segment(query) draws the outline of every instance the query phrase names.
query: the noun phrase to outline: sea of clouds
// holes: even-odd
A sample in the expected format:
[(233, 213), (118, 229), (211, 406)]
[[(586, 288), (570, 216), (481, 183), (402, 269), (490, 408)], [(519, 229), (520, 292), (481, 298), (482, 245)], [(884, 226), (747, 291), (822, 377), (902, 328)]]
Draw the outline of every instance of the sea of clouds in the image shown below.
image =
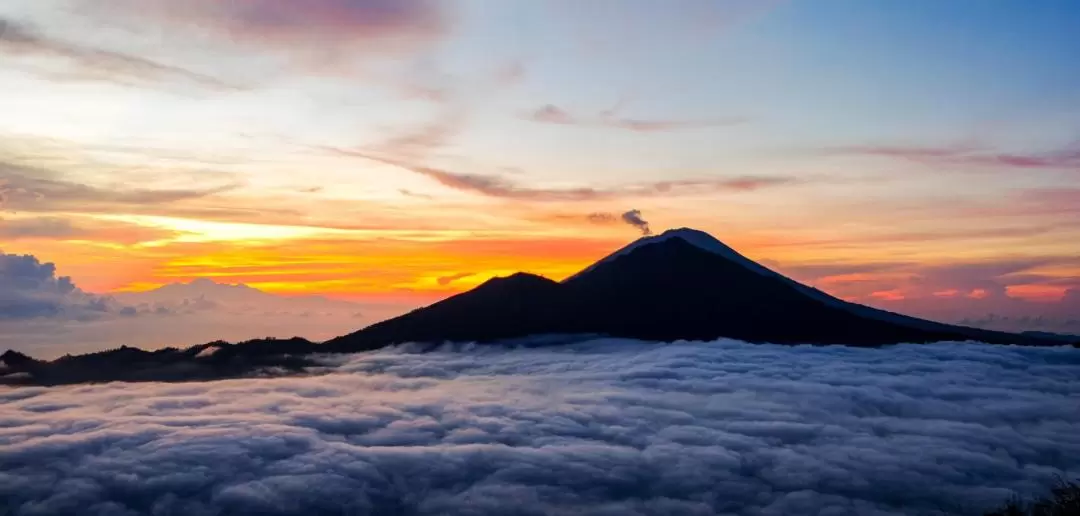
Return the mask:
[(311, 376), (177, 384), (121, 384), (0, 390), (0, 514), (37, 515), (429, 514), (434, 515), (601, 514), (877, 515), (892, 514), (976, 514), (1015, 495), (1040, 495), (1060, 477), (1080, 476), (1080, 348), (1037, 349), (969, 344), (902, 345), (878, 349), (752, 345), (731, 341), (662, 345), (605, 338), (556, 348), (511, 349), (458, 346), (420, 354), (405, 347), (358, 355), (331, 357)]

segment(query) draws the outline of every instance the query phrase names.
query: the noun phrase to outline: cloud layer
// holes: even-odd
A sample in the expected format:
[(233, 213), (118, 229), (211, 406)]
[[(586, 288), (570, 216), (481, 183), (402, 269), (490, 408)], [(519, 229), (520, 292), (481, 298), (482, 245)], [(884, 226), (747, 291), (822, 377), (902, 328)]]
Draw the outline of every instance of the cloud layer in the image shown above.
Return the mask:
[(330, 339), (403, 312), (414, 306), (397, 303), (354, 303), (313, 296), (283, 296), (271, 294), (240, 284), (228, 285), (202, 279), (183, 284), (171, 284), (149, 292), (99, 295), (82, 291), (68, 276), (58, 276), (54, 263), (44, 263), (32, 255), (5, 254), (0, 250), (0, 351), (11, 349), (48, 359), (126, 345), (150, 349), (172, 346), (188, 346), (218, 340), (240, 341), (271, 336), (303, 336), (318, 341)]
[(56, 277), (53, 264), (41, 264), (34, 256), (0, 255), (0, 351), (10, 349), (46, 359), (97, 351), (124, 345), (153, 350), (169, 346), (184, 347), (219, 340), (235, 342), (272, 336), (300, 336), (317, 341), (327, 340), (398, 314), (414, 306), (400, 303), (354, 303), (315, 296), (279, 296), (242, 285), (218, 284), (204, 278), (185, 284), (170, 284), (154, 291), (101, 296), (82, 292), (65, 277)]
[(549, 349), (457, 348), (416, 355), (402, 349), (332, 359), (323, 375), (298, 378), (256, 379), (176, 385), (110, 385), (0, 391), (0, 501), (11, 514), (445, 514), (789, 514), (874, 515), (976, 513), (1017, 493), (1038, 494), (1059, 474), (1075, 474), (1080, 466), (1079, 351), (1074, 349), (1027, 349), (969, 344), (905, 345), (873, 350), (836, 347), (752, 346), (732, 341), (667, 345), (605, 340)]

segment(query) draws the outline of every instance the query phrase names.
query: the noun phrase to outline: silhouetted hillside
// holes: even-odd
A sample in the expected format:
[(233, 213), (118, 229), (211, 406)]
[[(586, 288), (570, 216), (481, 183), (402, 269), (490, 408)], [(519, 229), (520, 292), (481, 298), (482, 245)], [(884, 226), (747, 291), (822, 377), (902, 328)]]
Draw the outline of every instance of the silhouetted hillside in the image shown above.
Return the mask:
[(76, 356), (65, 356), (53, 361), (37, 361), (18, 353), (9, 351), (0, 358), (7, 371), (0, 371), (0, 384), (17, 385), (55, 385), (120, 381), (163, 381), (170, 382), (208, 380), (244, 376), (263, 369), (295, 373), (315, 364), (302, 356), (317, 351), (318, 345), (300, 338), (286, 339), (265, 339), (236, 344), (216, 342), (195, 346), (185, 349), (168, 348), (155, 351), (148, 351), (127, 347)]
[(706, 340), (724, 337), (756, 342), (865, 345), (952, 340), (980, 340), (994, 343), (1047, 344), (1047, 339), (947, 325), (891, 313), (842, 301), (782, 276), (742, 256), (703, 232), (684, 229), (637, 241), (560, 284), (525, 274), (490, 282), (474, 290), (327, 343), (336, 351), (359, 351), (402, 342), (439, 342), (447, 340), (486, 342), (538, 334), (594, 334), (650, 340)]

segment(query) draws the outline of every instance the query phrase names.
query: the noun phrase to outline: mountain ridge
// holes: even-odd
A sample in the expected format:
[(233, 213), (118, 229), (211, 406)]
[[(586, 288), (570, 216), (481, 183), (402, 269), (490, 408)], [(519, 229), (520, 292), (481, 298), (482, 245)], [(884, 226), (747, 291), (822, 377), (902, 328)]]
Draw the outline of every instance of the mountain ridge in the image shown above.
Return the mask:
[(361, 352), (404, 343), (474, 342), (478, 343), (523, 342), (538, 338), (552, 343), (565, 342), (572, 336), (611, 337), (658, 341), (734, 339), (757, 343), (876, 346), (905, 342), (980, 341), (992, 344), (1069, 345), (1069, 340), (1033, 334), (1012, 334), (938, 323), (847, 302), (786, 277), (747, 258), (706, 233), (684, 227), (637, 240), (560, 282), (525, 272), (491, 279), (471, 290), (319, 344), (302, 339), (264, 339), (233, 344), (218, 341), (189, 348), (145, 351), (127, 347), (47, 362), (10, 352), (0, 356), (0, 384), (47, 385), (109, 381), (184, 381), (241, 376), (269, 367), (297, 373), (316, 363), (304, 355)]
[[(950, 340), (982, 340), (992, 343), (1033, 343), (1039, 339), (1027, 336), (967, 328), (915, 318), (845, 301), (786, 277), (747, 258), (705, 232), (682, 227), (637, 240), (607, 256), (543, 292), (531, 292), (524, 286), (511, 297), (536, 297), (534, 309), (546, 311), (544, 315), (503, 314), (515, 320), (479, 316), (479, 310), (502, 310), (497, 306), (476, 307), (473, 297), (481, 288), (452, 297), (429, 307), (438, 312), (425, 312), (426, 307), (327, 342), (332, 349), (344, 351), (362, 351), (396, 343), (438, 340), (438, 334), (478, 342), (525, 337), (527, 328), (537, 334), (596, 334), (650, 340), (701, 340), (724, 337), (756, 342), (867, 345)], [(503, 325), (498, 331), (488, 328), (488, 324)]]

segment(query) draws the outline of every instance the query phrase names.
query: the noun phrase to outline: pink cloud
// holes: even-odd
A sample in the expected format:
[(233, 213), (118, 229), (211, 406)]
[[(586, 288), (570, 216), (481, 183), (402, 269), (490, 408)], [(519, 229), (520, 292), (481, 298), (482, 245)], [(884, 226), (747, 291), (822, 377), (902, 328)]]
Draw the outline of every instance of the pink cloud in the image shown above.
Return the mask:
[(893, 301), (902, 300), (906, 298), (902, 291), (894, 289), (895, 290), (881, 291), (877, 291), (870, 294), (870, 297), (887, 301)]
[[(892, 311), (948, 322), (969, 322), (991, 328), (1013, 331), (1026, 330), (1080, 331), (1080, 277), (1048, 274), (1040, 271), (1047, 267), (1062, 270), (1080, 270), (1080, 259), (1066, 256), (1028, 258), (1004, 258), (976, 262), (933, 265), (899, 262), (872, 264), (853, 264), (780, 266), (779, 270), (798, 280), (815, 286), (846, 300), (872, 305)], [(987, 314), (996, 314), (995, 318), (987, 318)]]
[(602, 127), (642, 133), (697, 129), (728, 126), (741, 124), (749, 121), (744, 117), (715, 117), (689, 120), (673, 119), (645, 119), (620, 116), (617, 112), (624, 106), (621, 101), (615, 108), (606, 110), (594, 117), (584, 117), (575, 115), (560, 107), (553, 104), (546, 104), (527, 114), (525, 118), (534, 122), (559, 125), (572, 125), (590, 127)]
[(713, 119), (691, 120), (649, 120), (626, 118), (614, 118), (605, 120), (602, 125), (637, 132), (657, 132), (727, 126), (740, 124), (746, 122), (746, 118), (738, 117), (722, 117)]
[(531, 113), (528, 118), (536, 122), (552, 124), (569, 125), (578, 124), (579, 122), (576, 118), (561, 108), (552, 104), (548, 104), (539, 108)]
[(128, 11), (151, 16), (167, 23), (197, 28), (200, 32), (227, 39), (235, 43), (286, 52), (303, 57), (308, 64), (338, 63), (344, 58), (353, 59), (359, 55), (415, 48), (439, 38), (447, 29), (447, 21), (440, 3), (433, 0), (254, 0), (227, 1), (213, 0), (112, 0), (107, 4), (118, 12)]
[(955, 145), (936, 146), (900, 145), (896, 146), (884, 145), (862, 145), (838, 147), (829, 149), (828, 153), (857, 155), (900, 159), (928, 164), (1032, 169), (1049, 168), (1080, 168), (1080, 145), (1074, 144), (1058, 150), (1028, 153), (1012, 153), (1002, 152), (971, 144), (957, 144)]
[(548, 202), (563, 201), (567, 202), (603, 200), (625, 198), (642, 198), (684, 194), (697, 194), (709, 192), (742, 192), (770, 186), (779, 186), (796, 182), (795, 178), (787, 176), (741, 176), (630, 184), (607, 187), (578, 187), (544, 188), (525, 185), (504, 176), (456, 172), (426, 165), (405, 159), (359, 149), (322, 148), (327, 152), (337, 155), (354, 157), (381, 163), (409, 171), (429, 178), (440, 184), (449, 188), (495, 198)]
[(527, 72), (525, 64), (520, 60), (513, 60), (499, 67), (495, 74), (497, 82), (504, 86), (511, 86), (519, 83), (525, 79)]

